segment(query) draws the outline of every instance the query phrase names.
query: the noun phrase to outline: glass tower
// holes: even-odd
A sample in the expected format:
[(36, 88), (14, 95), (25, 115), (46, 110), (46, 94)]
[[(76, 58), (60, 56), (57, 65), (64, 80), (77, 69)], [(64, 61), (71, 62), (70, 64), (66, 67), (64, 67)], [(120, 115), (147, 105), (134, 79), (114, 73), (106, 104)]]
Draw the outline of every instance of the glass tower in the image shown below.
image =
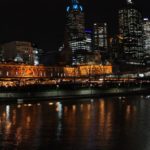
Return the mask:
[(143, 22), (144, 36), (144, 49), (146, 53), (150, 55), (150, 20), (148, 18), (144, 18)]
[(75, 65), (84, 63), (85, 59), (84, 52), (86, 49), (85, 29), (84, 14), (82, 4), (81, 6), (77, 0), (72, 0), (70, 5), (66, 7), (66, 36), (69, 45), (72, 50), (72, 65)]
[(141, 13), (137, 10), (131, 0), (128, 0), (127, 2), (127, 6), (124, 8), (119, 10), (119, 33), (123, 40), (123, 54), (126, 61), (126, 62), (131, 63), (140, 62), (142, 59), (144, 55), (143, 44), (143, 30), (142, 21), (142, 17)]
[(100, 50), (107, 49), (108, 44), (107, 37), (107, 23), (94, 23), (93, 32), (93, 44), (94, 50)]
[(92, 50), (92, 30), (86, 29), (85, 32), (86, 46), (86, 50), (89, 52), (93, 51)]

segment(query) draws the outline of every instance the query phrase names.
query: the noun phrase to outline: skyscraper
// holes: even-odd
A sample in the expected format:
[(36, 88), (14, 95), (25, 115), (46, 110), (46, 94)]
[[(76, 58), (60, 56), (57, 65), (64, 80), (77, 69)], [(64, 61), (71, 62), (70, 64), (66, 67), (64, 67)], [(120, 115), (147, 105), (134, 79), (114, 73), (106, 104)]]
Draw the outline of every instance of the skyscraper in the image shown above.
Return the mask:
[(93, 30), (93, 44), (94, 50), (98, 50), (103, 51), (101, 50), (107, 49), (108, 44), (107, 33), (107, 23), (94, 23)]
[(80, 64), (84, 63), (85, 59), (84, 54), (84, 52), (86, 48), (85, 33), (84, 18), (84, 14), (82, 4), (81, 6), (77, 0), (72, 0), (70, 5), (66, 7), (66, 37), (64, 38), (67, 38), (68, 44), (72, 51), (72, 65)]
[(150, 55), (150, 20), (148, 18), (144, 18), (143, 21), (144, 37), (143, 36), (144, 42), (144, 49), (146, 53)]
[(108, 38), (107, 27), (107, 23), (103, 22), (105, 23), (94, 23), (93, 28), (93, 50), (99, 53), (100, 53), (102, 62), (104, 65), (108, 60)]
[(136, 63), (140, 63), (144, 55), (143, 44), (143, 31), (142, 20), (142, 16), (138, 9), (135, 6), (131, 0), (127, 0), (127, 6), (119, 10), (119, 33), (123, 40), (123, 49), (124, 57), (127, 63), (136, 64)]
[(92, 30), (86, 29), (85, 32), (86, 46), (86, 50), (89, 52), (93, 51), (92, 50)]

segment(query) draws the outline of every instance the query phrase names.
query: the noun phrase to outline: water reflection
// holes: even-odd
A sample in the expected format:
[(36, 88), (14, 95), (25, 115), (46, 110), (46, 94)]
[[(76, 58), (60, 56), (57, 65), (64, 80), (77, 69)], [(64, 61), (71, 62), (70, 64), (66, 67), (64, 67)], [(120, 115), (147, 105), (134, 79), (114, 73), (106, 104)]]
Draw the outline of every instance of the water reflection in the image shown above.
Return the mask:
[(61, 136), (62, 128), (62, 120), (61, 122), (62, 116), (62, 110), (63, 112), (62, 108), (62, 104), (59, 102), (57, 102), (56, 105), (56, 111), (58, 114), (58, 120), (59, 118), (57, 125), (57, 129), (56, 133), (57, 141), (59, 141)]
[(150, 117), (150, 101), (145, 100), (144, 98), (140, 99), (140, 97), (128, 98), (121, 99), (116, 97), (117, 98), (92, 99), (83, 100), (72, 100), (57, 102), (52, 101), (46, 102), (36, 103), (8, 104), (10, 105), (0, 104), (0, 149), (20, 149), (24, 150), (29, 149), (62, 149), (66, 150), (76, 149), (81, 150), (85, 149), (90, 150), (96, 149), (105, 150), (114, 150), (118, 149), (125, 150), (129, 149), (130, 150), (134, 149), (139, 150), (149, 150), (150, 148), (149, 139), (150, 141), (150, 131), (149, 133), (150, 123), (149, 119)]

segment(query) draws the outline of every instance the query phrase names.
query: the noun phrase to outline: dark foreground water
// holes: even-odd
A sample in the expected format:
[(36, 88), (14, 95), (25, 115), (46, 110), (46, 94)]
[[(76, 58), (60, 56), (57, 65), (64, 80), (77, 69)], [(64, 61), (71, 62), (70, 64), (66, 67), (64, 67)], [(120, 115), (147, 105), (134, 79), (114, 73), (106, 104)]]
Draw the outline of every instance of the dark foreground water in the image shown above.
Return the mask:
[(0, 104), (0, 150), (14, 150), (12, 149), (21, 150), (89, 150), (150, 150), (150, 101), (149, 97), (141, 96), (134, 96), (132, 97), (115, 97), (111, 98), (87, 99), (82, 100), (76, 99), (69, 100), (63, 101), (46, 101), (34, 103), (24, 103), (20, 104), (14, 103)]

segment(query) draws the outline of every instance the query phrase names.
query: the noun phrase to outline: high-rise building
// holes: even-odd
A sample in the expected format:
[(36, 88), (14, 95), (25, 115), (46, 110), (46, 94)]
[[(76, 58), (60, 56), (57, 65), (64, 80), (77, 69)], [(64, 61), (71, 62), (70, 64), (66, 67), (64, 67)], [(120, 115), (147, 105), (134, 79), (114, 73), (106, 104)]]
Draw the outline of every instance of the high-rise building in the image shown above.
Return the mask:
[(147, 54), (150, 54), (150, 20), (148, 18), (144, 18), (143, 21), (143, 25), (144, 33), (143, 36), (144, 34), (143, 40), (144, 38), (144, 49)]
[(108, 49), (108, 38), (107, 27), (107, 23), (103, 22), (105, 23), (94, 23), (93, 28), (93, 50), (100, 53), (101, 57), (101, 61), (103, 64), (107, 64), (105, 63), (107, 62), (109, 58)]
[(35, 66), (38, 65), (42, 64), (42, 61), (41, 61), (43, 54), (44, 56), (44, 51), (43, 50), (36, 47), (33, 47), (33, 62)]
[(98, 50), (103, 51), (105, 49), (107, 49), (108, 45), (107, 29), (107, 23), (94, 23), (93, 30), (93, 46), (94, 50)]
[(85, 59), (84, 53), (86, 49), (86, 42), (85, 35), (84, 14), (82, 4), (81, 6), (77, 0), (72, 0), (70, 5), (66, 7), (66, 34), (65, 38), (67, 38), (67, 40), (68, 44), (72, 51), (72, 65), (80, 64), (84, 63)]
[(93, 51), (92, 50), (92, 30), (86, 29), (85, 32), (86, 46), (86, 50), (89, 52)]
[(138, 9), (135, 6), (131, 0), (127, 0), (127, 6), (119, 10), (119, 33), (121, 37), (123, 40), (123, 54), (127, 63), (136, 64), (140, 63), (144, 55), (143, 44), (143, 31), (142, 20), (142, 16)]

